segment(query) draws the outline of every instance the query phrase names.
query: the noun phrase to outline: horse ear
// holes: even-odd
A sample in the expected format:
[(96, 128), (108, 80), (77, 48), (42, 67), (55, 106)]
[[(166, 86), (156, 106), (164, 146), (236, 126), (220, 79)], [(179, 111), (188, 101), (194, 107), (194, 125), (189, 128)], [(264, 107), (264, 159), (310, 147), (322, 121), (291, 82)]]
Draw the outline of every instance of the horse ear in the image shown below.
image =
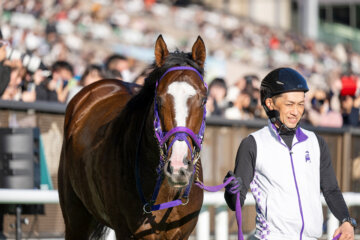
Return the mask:
[(198, 36), (198, 37), (192, 48), (192, 57), (195, 62), (201, 67), (203, 68), (204, 66), (206, 55), (206, 51), (204, 42), (200, 36)]
[(155, 48), (155, 61), (157, 66), (160, 67), (164, 64), (165, 59), (169, 54), (169, 50), (168, 52), (167, 46), (161, 34), (160, 34), (157, 39), (156, 41)]

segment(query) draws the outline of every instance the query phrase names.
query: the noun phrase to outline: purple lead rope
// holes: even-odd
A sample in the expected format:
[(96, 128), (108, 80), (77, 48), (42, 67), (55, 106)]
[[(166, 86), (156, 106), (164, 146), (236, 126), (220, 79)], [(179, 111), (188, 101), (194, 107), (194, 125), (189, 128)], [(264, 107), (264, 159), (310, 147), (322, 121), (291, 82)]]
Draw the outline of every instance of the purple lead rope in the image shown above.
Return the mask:
[[(242, 217), (241, 213), (240, 196), (240, 192), (235, 190), (236, 188), (236, 186), (230, 190), (230, 193), (235, 194), (236, 194), (236, 204), (235, 208), (236, 212), (236, 217), (238, 228), (238, 240), (244, 240), (242, 229)], [(196, 181), (195, 184), (199, 187), (207, 191), (212, 192), (216, 192), (222, 189), (226, 186), (233, 180), (236, 178), (234, 177), (230, 177), (222, 184), (214, 186), (206, 186), (201, 182)], [(335, 236), (332, 240), (336, 240), (340, 238), (341, 234), (340, 232), (339, 234)]]
[(337, 234), (332, 240), (336, 240), (340, 238), (341, 234), (341, 233)]
[[(235, 208), (236, 212), (236, 218), (238, 226), (238, 240), (244, 240), (242, 229), (242, 219), (241, 212), (240, 197), (240, 193), (239, 191), (235, 191), (234, 188), (229, 191), (233, 194), (236, 194), (236, 204)], [(216, 192), (222, 189), (226, 186), (233, 180), (236, 178), (234, 177), (229, 177), (224, 183), (216, 186), (205, 186), (203, 183), (199, 182), (195, 182), (196, 185), (201, 188), (207, 191), (212, 192)]]

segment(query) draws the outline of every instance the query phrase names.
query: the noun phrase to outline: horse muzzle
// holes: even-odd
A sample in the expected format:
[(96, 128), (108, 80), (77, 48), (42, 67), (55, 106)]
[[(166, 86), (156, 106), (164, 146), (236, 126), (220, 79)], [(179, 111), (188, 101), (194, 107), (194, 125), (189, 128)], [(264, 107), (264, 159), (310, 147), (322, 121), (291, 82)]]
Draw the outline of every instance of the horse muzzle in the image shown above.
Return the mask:
[(184, 163), (183, 164), (179, 164), (171, 161), (171, 160), (167, 161), (164, 167), (164, 173), (167, 179), (170, 186), (177, 188), (182, 188), (187, 186), (190, 182), (193, 173), (194, 167), (193, 163), (189, 160), (188, 159), (184, 159)]

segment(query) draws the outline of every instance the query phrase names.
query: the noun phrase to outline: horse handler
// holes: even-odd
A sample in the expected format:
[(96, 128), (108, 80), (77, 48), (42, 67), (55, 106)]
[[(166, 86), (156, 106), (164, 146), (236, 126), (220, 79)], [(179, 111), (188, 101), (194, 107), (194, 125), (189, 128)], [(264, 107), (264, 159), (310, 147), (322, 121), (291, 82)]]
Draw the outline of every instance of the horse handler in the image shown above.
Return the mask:
[(321, 199), (321, 190), (330, 210), (341, 223), (340, 227), (335, 231), (333, 238), (342, 240), (349, 239), (353, 240), (356, 221), (350, 217), (348, 209), (338, 185), (332, 165), (329, 149), (324, 139), (313, 132), (304, 129), (299, 126), (299, 122), (304, 112), (305, 93), (309, 90), (305, 79), (296, 71), (290, 68), (280, 68), (272, 71), (264, 78), (261, 84), (261, 103), (269, 118), (268, 125), (242, 140), (237, 153), (234, 172), (230, 171), (225, 178), (236, 177), (226, 188), (225, 199), (229, 207), (234, 211), (236, 197), (229, 192), (237, 188), (240, 193), (240, 201), (243, 206), (249, 186), (256, 201), (256, 227), (255, 238), (260, 239), (279, 240), (292, 239), (309, 240), (317, 239), (322, 236), (323, 218)]

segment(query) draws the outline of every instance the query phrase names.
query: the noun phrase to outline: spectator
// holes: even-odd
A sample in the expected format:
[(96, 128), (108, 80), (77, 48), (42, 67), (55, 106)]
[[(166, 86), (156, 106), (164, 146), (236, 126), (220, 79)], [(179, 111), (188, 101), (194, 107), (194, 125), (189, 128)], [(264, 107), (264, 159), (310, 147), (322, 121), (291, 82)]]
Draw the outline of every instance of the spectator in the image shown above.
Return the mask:
[(152, 70), (151, 68), (146, 68), (135, 78), (134, 83), (135, 83), (142, 86), (143, 85), (144, 85), (146, 78)]
[(320, 89), (316, 89), (314, 93), (312, 98), (311, 99), (311, 106), (307, 106), (308, 115), (308, 119), (310, 123), (314, 126), (329, 127), (341, 127), (343, 124), (343, 120), (341, 115), (339, 112), (333, 111), (330, 105), (330, 94), (325, 92), (325, 90)]
[(223, 115), (227, 118), (231, 119), (244, 120), (248, 120), (254, 118), (254, 116), (252, 112), (251, 111), (251, 105), (252, 97), (249, 92), (243, 91), (238, 95), (237, 100), (233, 102), (233, 106), (226, 109), (225, 110), (225, 114)]
[(130, 66), (128, 59), (124, 56), (119, 54), (113, 54), (106, 59), (105, 63), (106, 73), (112, 75), (119, 75), (116, 73), (119, 73), (121, 77), (122, 80), (126, 82), (130, 82), (131, 81), (131, 77)]
[(230, 102), (231, 107), (225, 111), (225, 118), (236, 119), (242, 119), (240, 120), (253, 119), (256, 115), (256, 117), (260, 117), (262, 113), (262, 108), (258, 101), (260, 96), (259, 88), (260, 82), (258, 76), (252, 74), (248, 74), (238, 80), (234, 85), (230, 87), (227, 96), (227, 98)]
[(250, 108), (253, 113), (255, 118), (261, 118), (266, 119), (267, 117), (266, 113), (264, 109), (261, 104), (260, 99), (260, 90), (257, 88), (255, 88), (252, 93), (252, 98)]
[(116, 70), (106, 70), (105, 75), (106, 78), (110, 79), (114, 79), (123, 80), (122, 76), (120, 72)]
[(58, 96), (56, 90), (56, 83), (52, 78), (51, 76), (46, 76), (48, 72), (39, 69), (34, 73), (33, 78), (35, 85), (35, 97), (36, 101), (41, 101), (58, 102)]
[(248, 82), (245, 78), (245, 76), (237, 80), (237, 82), (233, 85), (228, 88), (227, 95), (226, 97), (229, 102), (235, 102), (237, 98), (242, 91), (244, 91), (248, 84)]
[(87, 86), (104, 78), (104, 75), (102, 69), (100, 65), (92, 64), (87, 67), (82, 76), (79, 83), (80, 83), (80, 86)]
[(51, 89), (55, 90), (57, 94), (58, 101), (64, 104), (66, 100), (69, 92), (71, 88), (72, 88), (78, 84), (76, 79), (74, 77), (74, 71), (72, 66), (69, 62), (63, 61), (56, 61), (52, 66), (52, 78), (50, 82)]
[(227, 86), (225, 80), (222, 78), (216, 78), (209, 84), (208, 93), (208, 97), (206, 106), (207, 110), (207, 115), (214, 116), (223, 116), (224, 114), (225, 109), (229, 107), (229, 103), (226, 99), (227, 90)]
[(22, 77), (23, 69), (22, 64), (20, 60), (14, 60), (8, 61), (9, 60), (5, 61), (5, 65), (9, 66), (11, 70), (10, 75), (10, 79), (8, 84), (6, 88), (1, 97), (4, 100), (9, 100), (20, 101), (22, 96), (21, 87), (20, 85), (22, 81)]
[(70, 89), (67, 100), (67, 103), (84, 87), (89, 85), (100, 80), (104, 78), (104, 74), (103, 74), (101, 66), (93, 64), (92, 64), (88, 66), (84, 72), (80, 80), (78, 85), (77, 85), (71, 89)]
[(253, 94), (254, 89), (259, 89), (260, 85), (260, 81), (257, 75), (249, 74), (241, 78), (232, 86), (231, 86), (228, 88), (227, 97), (226, 97), (228, 101), (232, 102), (236, 101), (236, 100), (238, 96), (241, 92), (245, 91), (251, 95)]
[(360, 96), (354, 97), (356, 96), (346, 95), (345, 96), (341, 95), (340, 97), (342, 114), (343, 120), (343, 125), (351, 126), (356, 127), (356, 126), (360, 126), (359, 115), (360, 100)]
[[(1, 45), (0, 50), (0, 97), (2, 96), (10, 81), (10, 74), (11, 70), (9, 66), (5, 65), (4, 62), (6, 58), (6, 42), (0, 42)], [(0, 33), (1, 35), (1, 31)]]
[(33, 74), (30, 73), (32, 72), (26, 71), (25, 74), (24, 79), (23, 77), (21, 86), (22, 92), (22, 101), (27, 102), (32, 102), (36, 101), (36, 87), (33, 78)]

